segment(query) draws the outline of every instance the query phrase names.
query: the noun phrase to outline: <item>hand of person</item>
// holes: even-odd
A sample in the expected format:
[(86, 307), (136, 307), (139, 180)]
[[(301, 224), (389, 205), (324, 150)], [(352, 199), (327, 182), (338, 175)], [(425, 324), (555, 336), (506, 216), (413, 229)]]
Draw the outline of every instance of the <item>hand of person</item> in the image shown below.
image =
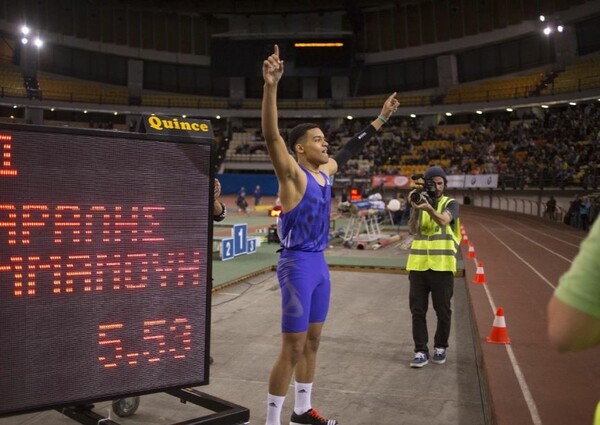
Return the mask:
[(408, 193), (406, 200), (407, 199), (408, 204), (412, 205), (410, 206), (413, 207), (416, 205), (412, 202), (412, 194), (416, 192), (418, 190), (414, 189)]
[(282, 77), (284, 69), (284, 61), (279, 59), (279, 48), (277, 44), (274, 44), (274, 53), (269, 56), (263, 63), (263, 77), (266, 84), (271, 85), (276, 85)]
[(395, 97), (397, 93), (398, 92), (394, 92), (385, 101), (380, 114), (381, 115), (387, 120), (389, 120), (389, 119), (392, 114), (392, 113), (396, 112), (399, 106), (399, 102)]
[(221, 185), (218, 179), (215, 178), (214, 181), (214, 200), (217, 201), (221, 193)]

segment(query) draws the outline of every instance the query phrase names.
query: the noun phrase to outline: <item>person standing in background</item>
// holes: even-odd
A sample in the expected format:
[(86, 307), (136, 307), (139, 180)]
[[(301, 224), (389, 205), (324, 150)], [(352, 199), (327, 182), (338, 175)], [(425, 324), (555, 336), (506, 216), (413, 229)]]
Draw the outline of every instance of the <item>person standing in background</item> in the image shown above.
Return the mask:
[(556, 220), (556, 201), (555, 199), (552, 195), (549, 200), (546, 203), (546, 209), (547, 217), (551, 220)]
[(255, 189), (253, 193), (254, 199), (254, 205), (255, 207), (259, 205), (262, 197), (262, 193), (260, 185), (256, 185)]
[(236, 203), (239, 212), (247, 213), (247, 211), (248, 203), (246, 199), (246, 195), (245, 191), (240, 191), (237, 198)]
[(409, 304), (412, 316), (412, 329), (414, 344), (414, 357), (410, 364), (411, 368), (420, 368), (428, 364), (430, 357), (428, 345), (428, 331), (426, 318), (429, 302), (429, 293), (437, 318), (437, 326), (434, 338), (434, 350), (432, 361), (438, 365), (446, 362), (448, 343), (450, 332), (452, 310), (451, 306), (456, 268), (456, 256), (461, 239), (459, 217), (459, 206), (457, 201), (444, 195), (448, 180), (444, 171), (440, 166), (431, 166), (424, 174), (425, 185), (432, 184), (435, 188), (435, 192), (428, 200), (422, 199), (418, 202), (414, 201), (413, 196), (418, 191), (412, 190), (408, 196), (412, 208), (408, 224), (409, 231), (414, 237), (410, 250), (406, 268), (409, 272)]

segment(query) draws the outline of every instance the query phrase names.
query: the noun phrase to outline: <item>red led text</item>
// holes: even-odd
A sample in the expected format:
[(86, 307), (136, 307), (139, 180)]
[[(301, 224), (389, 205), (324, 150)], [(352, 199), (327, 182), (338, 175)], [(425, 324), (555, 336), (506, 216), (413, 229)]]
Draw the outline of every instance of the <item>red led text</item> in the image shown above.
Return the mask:
[(160, 319), (144, 321), (142, 331), (136, 334), (134, 329), (135, 340), (124, 340), (127, 334), (131, 336), (132, 330), (127, 328), (123, 323), (115, 323), (101, 324), (98, 329), (99, 361), (104, 368), (114, 368), (128, 366), (134, 366), (142, 364), (157, 364), (164, 360), (171, 359), (181, 360), (186, 358), (186, 354), (191, 348), (191, 332), (192, 328), (187, 318), (177, 318), (173, 320)]
[(95, 206), (61, 205), (52, 206), (40, 204), (27, 204), (19, 206), (7, 203), (0, 203), (0, 232), (9, 245), (31, 245), (34, 239), (40, 240), (45, 244), (49, 241), (56, 245), (72, 244), (78, 246), (100, 242), (105, 244), (120, 243), (138, 243), (161, 242), (165, 239), (157, 232), (160, 225), (157, 215), (164, 213), (165, 208), (160, 206), (137, 206), (124, 208), (120, 206), (108, 207), (99, 205)]
[[(200, 251), (191, 253), (179, 252), (166, 252), (119, 254), (72, 255), (64, 256), (58, 255), (43, 258), (39, 256), (12, 256), (8, 264), (0, 264), (0, 275), (4, 273), (12, 275), (13, 285), (13, 295), (17, 297), (34, 296), (40, 293), (51, 293), (55, 295), (79, 293), (93, 293), (104, 292), (108, 290), (117, 292), (132, 291), (155, 287), (163, 288), (196, 286), (200, 284)], [(52, 285), (40, 288), (38, 282), (52, 282)]]
[(17, 176), (18, 172), (15, 168), (11, 166), (12, 152), (12, 136), (4, 134), (0, 134), (0, 147), (2, 147), (2, 159), (0, 163), (0, 178), (5, 177), (13, 177)]

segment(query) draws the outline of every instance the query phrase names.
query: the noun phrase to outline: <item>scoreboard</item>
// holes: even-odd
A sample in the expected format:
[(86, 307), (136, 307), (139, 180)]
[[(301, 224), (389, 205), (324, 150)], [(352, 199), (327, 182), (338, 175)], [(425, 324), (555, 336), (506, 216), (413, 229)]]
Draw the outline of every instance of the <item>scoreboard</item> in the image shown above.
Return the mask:
[(207, 384), (209, 331), (212, 219), (212, 139), (185, 134), (156, 135), (11, 125), (0, 125), (0, 325), (0, 416), (173, 389)]

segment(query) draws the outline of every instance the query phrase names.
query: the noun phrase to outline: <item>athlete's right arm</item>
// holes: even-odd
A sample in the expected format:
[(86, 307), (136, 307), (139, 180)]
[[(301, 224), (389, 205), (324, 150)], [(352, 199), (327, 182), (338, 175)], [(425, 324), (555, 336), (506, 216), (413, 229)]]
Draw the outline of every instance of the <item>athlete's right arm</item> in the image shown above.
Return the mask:
[(298, 165), (294, 159), (290, 154), (284, 141), (280, 134), (278, 125), (277, 96), (277, 89), (278, 83), (283, 74), (284, 66), (283, 62), (279, 57), (279, 47), (275, 44), (274, 51), (263, 63), (263, 74), (264, 82), (261, 123), (262, 127), (262, 132), (265, 139), (269, 155), (273, 163), (276, 174), (281, 184), (294, 178), (299, 169)]

